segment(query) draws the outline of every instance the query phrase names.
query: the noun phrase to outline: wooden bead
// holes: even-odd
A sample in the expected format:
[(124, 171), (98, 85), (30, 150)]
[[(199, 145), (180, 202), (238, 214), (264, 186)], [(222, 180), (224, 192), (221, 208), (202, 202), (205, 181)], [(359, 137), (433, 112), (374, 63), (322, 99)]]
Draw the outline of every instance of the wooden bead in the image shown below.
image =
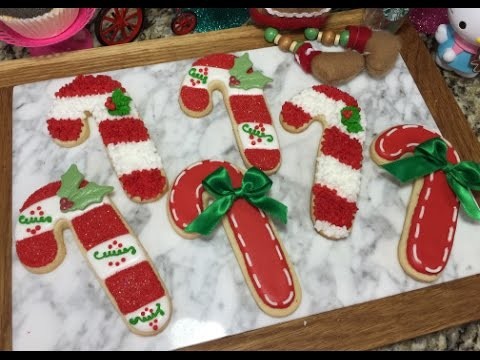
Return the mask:
[(326, 46), (331, 46), (333, 45), (335, 40), (336, 34), (335, 32), (331, 30), (328, 30), (323, 32), (321, 40), (321, 43)]
[(287, 36), (282, 36), (278, 43), (279, 48), (284, 51), (289, 51), (289, 48), (293, 41), (293, 40), (291, 37)]

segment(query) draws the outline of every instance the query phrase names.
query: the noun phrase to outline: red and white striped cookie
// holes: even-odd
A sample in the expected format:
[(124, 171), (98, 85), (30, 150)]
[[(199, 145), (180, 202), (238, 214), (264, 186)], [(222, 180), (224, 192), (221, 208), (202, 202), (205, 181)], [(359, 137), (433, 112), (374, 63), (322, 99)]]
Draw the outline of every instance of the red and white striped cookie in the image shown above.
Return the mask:
[[(409, 203), (403, 229), (398, 248), (398, 255), (400, 263), (405, 272), (414, 278), (421, 281), (430, 282), (437, 279), (446, 266), (453, 244), (459, 208), (459, 201), (447, 182), (445, 173), (441, 170), (415, 181)], [(399, 159), (407, 153), (412, 153), (419, 144), (436, 137), (442, 136), (419, 125), (400, 125), (388, 129), (379, 135), (372, 143), (370, 149), (372, 159), (378, 164), (382, 165)], [(456, 164), (460, 162), (458, 154), (444, 138), (448, 145), (447, 160), (451, 163)]]
[(320, 121), (324, 128), (318, 151), (314, 181), (311, 200), (311, 215), (316, 231), (330, 239), (341, 239), (349, 235), (358, 208), (357, 202), (361, 181), (361, 172), (366, 123), (361, 116), (357, 101), (350, 95), (334, 87), (323, 85), (317, 85), (302, 91), (284, 104), (280, 115), (280, 121), (283, 127), (288, 131), (296, 133), (304, 130), (314, 121)]
[(231, 54), (213, 54), (200, 59), (193, 63), (181, 86), (179, 101), (182, 109), (187, 115), (194, 117), (203, 117), (209, 114), (213, 108), (211, 95), (214, 90), (220, 90), (223, 94), (224, 100), (229, 114), (239, 150), (244, 162), (247, 167), (255, 166), (268, 174), (276, 172), (280, 166), (281, 160), (279, 142), (263, 92), (262, 88), (251, 88), (246, 90), (232, 86), (238, 81), (232, 77), (229, 72), (234, 66), (236, 56)]
[(15, 230), (15, 244), (18, 257), (27, 270), (36, 273), (46, 273), (55, 269), (63, 260), (66, 254), (62, 231), (67, 227), (73, 231), (79, 247), (117, 310), (131, 331), (140, 335), (154, 335), (160, 332), (167, 324), (171, 315), (171, 302), (165, 286), (144, 249), (124, 219), (107, 197), (97, 203), (89, 205), (85, 210), (61, 211), (61, 199), (57, 194), (61, 186), (61, 181), (48, 184), (31, 194), (22, 206)]
[(167, 190), (168, 186), (166, 177), (160, 157), (144, 123), (132, 101), (129, 105), (130, 109), (126, 115), (113, 115), (109, 113), (109, 108), (112, 104), (111, 98), (114, 91), (118, 89), (127, 94), (121, 83), (105, 75), (80, 75), (56, 92), (54, 102), (48, 116), (48, 131), (58, 145), (66, 147), (72, 147), (82, 143), (89, 137), (88, 118), (92, 117), (98, 125), (99, 131), (114, 169), (126, 194), (133, 200), (139, 202), (148, 202), (156, 200)]
[[(231, 245), (244, 276), (246, 282), (258, 306), (266, 313), (272, 316), (285, 316), (293, 312), (299, 305), (301, 298), (301, 292), (297, 277), (274, 227), (263, 211), (257, 208), (241, 197), (236, 200), (222, 221)], [(206, 160), (192, 165), (187, 168), (178, 175), (171, 190), (168, 206), (168, 212), (170, 220), (177, 233), (183, 237), (192, 239), (199, 235), (184, 232), (185, 227), (201, 213), (208, 203), (208, 194), (204, 192), (202, 181), (205, 177), (220, 167), (226, 168), (232, 180), (232, 185), (235, 189), (241, 186), (243, 175), (241, 171), (228, 162)]]

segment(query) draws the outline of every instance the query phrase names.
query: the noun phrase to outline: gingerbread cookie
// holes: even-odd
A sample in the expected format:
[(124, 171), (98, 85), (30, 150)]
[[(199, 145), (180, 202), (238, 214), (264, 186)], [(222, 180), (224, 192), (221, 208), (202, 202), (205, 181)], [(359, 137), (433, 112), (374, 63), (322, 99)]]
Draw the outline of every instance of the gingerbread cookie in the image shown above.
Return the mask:
[(278, 138), (263, 93), (263, 88), (271, 79), (262, 75), (260, 71), (254, 71), (247, 53), (239, 57), (231, 54), (216, 54), (207, 56), (194, 62), (185, 77), (181, 87), (179, 100), (181, 108), (187, 115), (194, 117), (203, 117), (209, 114), (213, 108), (211, 93), (216, 90), (221, 90), (230, 117), (237, 144), (241, 155), (247, 167), (255, 166), (268, 174), (276, 172), (280, 166), (281, 158)]
[(365, 138), (366, 122), (362, 117), (356, 100), (348, 94), (334, 87), (323, 85), (317, 85), (302, 91), (284, 104), (280, 116), (280, 122), (287, 131), (295, 133), (303, 131), (314, 121), (320, 121), (324, 128), (318, 151), (314, 181), (311, 199), (311, 215), (316, 231), (330, 239), (341, 239), (349, 235), (357, 210), (357, 200), (360, 189), (363, 145)]
[[(398, 255), (401, 266), (407, 274), (418, 280), (428, 282), (436, 280), (444, 269), (448, 261), (453, 244), (459, 208), (459, 202), (456, 195), (452, 190), (448, 183), (446, 174), (439, 170), (419, 178), (415, 181), (411, 195), (398, 248)], [(372, 160), (379, 165), (384, 166), (402, 158), (407, 154), (415, 152), (419, 145), (434, 138), (442, 138), (439, 134), (429, 130), (419, 125), (399, 125), (386, 130), (377, 137), (372, 143), (370, 149)], [(460, 163), (459, 155), (447, 142), (446, 158), (449, 163), (456, 164)]]
[(99, 131), (113, 167), (126, 194), (133, 200), (137, 202), (148, 202), (157, 200), (168, 188), (167, 180), (162, 164), (161, 159), (137, 110), (121, 83), (105, 75), (81, 75), (55, 93), (55, 100), (49, 113), (47, 123), (49, 132), (57, 144), (64, 147), (72, 147), (82, 143), (89, 137), (88, 118), (92, 117), (98, 125)]
[[(284, 218), (286, 222), (286, 207), (272, 199), (258, 198), (260, 193), (268, 190), (271, 185), (270, 179), (256, 168), (251, 168), (243, 175), (241, 171), (228, 162), (206, 160), (189, 166), (178, 175), (171, 190), (168, 206), (169, 219), (177, 233), (183, 237), (191, 239), (199, 236), (199, 232), (206, 234), (213, 229), (217, 222), (221, 219), (229, 240), (248, 286), (259, 307), (266, 313), (272, 316), (285, 316), (293, 312), (299, 305), (301, 298), (301, 291), (297, 277), (274, 227), (262, 208), (273, 214), (273, 207), (281, 212), (285, 209)], [(212, 212), (216, 213), (220, 208), (224, 210), (222, 214), (217, 215), (216, 222), (211, 220)], [(251, 191), (252, 197), (242, 196), (237, 198), (235, 194)], [(209, 195), (213, 193), (216, 200), (207, 207)], [(224, 202), (229, 202), (230, 208)]]
[(171, 317), (171, 304), (167, 290), (146, 252), (130, 228), (114, 205), (106, 195), (114, 189), (109, 186), (100, 186), (92, 182), (87, 183), (75, 165), (72, 165), (59, 181), (50, 183), (31, 194), (21, 208), (15, 230), (15, 244), (18, 257), (27, 270), (38, 274), (50, 272), (60, 265), (66, 254), (63, 238), (63, 229), (70, 228), (74, 234), (79, 248), (96, 275), (115, 307), (130, 330), (140, 335), (155, 335), (164, 329)]

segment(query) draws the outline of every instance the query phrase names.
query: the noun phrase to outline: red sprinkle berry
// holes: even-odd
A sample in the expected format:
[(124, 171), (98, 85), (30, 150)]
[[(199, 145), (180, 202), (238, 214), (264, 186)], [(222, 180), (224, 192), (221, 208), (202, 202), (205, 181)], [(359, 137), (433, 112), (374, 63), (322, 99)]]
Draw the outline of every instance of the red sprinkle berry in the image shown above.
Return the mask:
[(36, 213), (33, 211), (34, 210), (30, 211), (30, 215), (34, 215)]
[(117, 243), (117, 241), (115, 239), (113, 242), (113, 245), (116, 245)]
[(153, 330), (156, 330), (154, 331), (158, 330), (158, 326), (156, 325), (154, 325), (153, 328)]
[(37, 231), (41, 229), (41, 226), (40, 225), (36, 225), (35, 227), (35, 231), (36, 229)]
[(126, 261), (126, 258), (121, 258), (121, 261), (124, 262)]
[(34, 235), (36, 234), (36, 231), (35, 230), (31, 230), (31, 234)]
[(342, 113), (343, 117), (347, 118), (345, 119), (350, 119), (351, 115), (352, 117), (353, 112), (350, 110), (344, 110)]
[(120, 242), (118, 245), (118, 248), (122, 248), (123, 246), (122, 242), (121, 244)]
[(113, 265), (113, 262), (109, 262), (108, 265), (111, 266)]
[(253, 72), (253, 68), (250, 68), (245, 72), (249, 74)]
[(38, 205), (37, 210), (41, 210), (41, 206), (39, 206)]
[(141, 314), (141, 316), (145, 316), (145, 312), (142, 311)]
[(67, 210), (72, 207), (74, 203), (66, 198), (64, 197), (63, 196), (60, 200), (60, 209), (63, 211)]
[(259, 138), (257, 140), (259, 143), (263, 141), (261, 140), (263, 139)]
[(42, 212), (41, 210), (39, 213), (40, 216), (43, 216), (44, 214), (43, 210)]

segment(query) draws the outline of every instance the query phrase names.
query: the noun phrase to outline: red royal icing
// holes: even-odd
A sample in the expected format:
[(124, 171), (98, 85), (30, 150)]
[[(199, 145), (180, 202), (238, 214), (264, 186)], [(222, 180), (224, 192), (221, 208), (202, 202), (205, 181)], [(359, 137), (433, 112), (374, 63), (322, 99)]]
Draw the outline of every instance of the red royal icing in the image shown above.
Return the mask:
[(49, 231), (21, 240), (17, 239), (16, 244), (16, 252), (22, 264), (32, 268), (39, 268), (47, 266), (53, 262), (57, 258), (58, 248), (57, 242), (55, 239), (53, 231)]
[(152, 302), (165, 296), (165, 291), (151, 265), (145, 261), (116, 273), (105, 280), (105, 285), (115, 300), (121, 313), (126, 314), (130, 313)]
[(181, 101), (184, 107), (190, 111), (199, 112), (206, 110), (210, 103), (210, 96), (209, 92), (205, 89), (199, 89), (186, 86), (182, 86), (180, 94)]
[(257, 122), (267, 124), (272, 124), (272, 119), (263, 95), (235, 95), (229, 97), (230, 107), (233, 114), (233, 120), (238, 124), (245, 122)]
[(56, 196), (56, 194), (60, 188), (62, 182), (58, 181), (57, 182), (53, 182), (37, 190), (29, 196), (22, 206), (19, 211), (22, 212), (27, 208), (34, 204), (51, 197)]
[(315, 220), (325, 221), (333, 225), (340, 227), (344, 226), (348, 229), (351, 228), (355, 215), (358, 209), (356, 203), (347, 201), (347, 200), (339, 196), (336, 191), (319, 184), (315, 184), (312, 188), (313, 197), (312, 195), (313, 214)]
[(129, 118), (123, 118), (116, 120), (104, 120), (99, 123), (99, 129), (104, 145), (112, 144), (116, 144), (124, 142), (135, 142), (144, 141), (149, 139), (149, 135), (143, 121), (139, 119)]
[(358, 107), (358, 103), (357, 103), (356, 99), (347, 93), (340, 90), (338, 88), (326, 85), (317, 85), (312, 87), (315, 91), (325, 94), (328, 97), (336, 101), (343, 101), (346, 105), (347, 106), (351, 106)]
[(166, 184), (166, 178), (164, 177), (159, 169), (152, 169), (150, 170), (136, 170), (129, 174), (125, 174), (120, 177), (120, 181), (127, 194), (131, 197), (137, 197), (143, 200), (156, 198), (158, 196), (164, 191)]
[[(458, 200), (448, 184), (444, 173), (438, 170), (431, 179), (430, 175), (426, 176), (410, 221), (410, 228), (403, 231), (408, 231), (408, 236), (406, 240), (406, 254), (409, 265), (417, 272), (428, 275), (434, 275), (439, 273), (444, 269), (451, 251), (456, 227), (457, 214), (460, 209)], [(423, 127), (407, 125), (392, 127), (381, 134), (374, 143), (376, 153), (385, 160), (393, 161), (414, 150), (416, 145), (439, 135)], [(450, 145), (446, 156), (449, 162), (456, 164), (458, 160), (453, 149)]]
[(282, 107), (281, 113), (282, 121), (288, 125), (297, 129), (302, 127), (309, 123), (312, 119), (311, 115), (306, 113), (301, 107), (297, 106), (290, 102), (285, 102)]
[(235, 55), (229, 54), (219, 53), (221, 54), (215, 54), (209, 55), (195, 61), (191, 66), (205, 66), (212, 67), (229, 70), (234, 67)]
[(87, 251), (93, 247), (103, 242), (122, 235), (130, 233), (129, 232), (119, 215), (111, 205), (107, 204), (89, 210), (87, 209), (83, 214), (71, 220), (71, 222), (79, 241)]
[(113, 92), (116, 88), (121, 88), (124, 93), (125, 91), (120, 82), (119, 82), (106, 75), (79, 75), (70, 83), (65, 85), (54, 94), (59, 98), (66, 97), (84, 96), (104, 94)]
[(245, 149), (245, 156), (249, 163), (253, 166), (257, 167), (263, 171), (267, 171), (272, 170), (276, 168), (280, 162), (281, 155), (279, 150), (273, 149), (275, 150), (259, 149)]
[(48, 129), (51, 136), (55, 139), (63, 141), (74, 141), (78, 140), (81, 134), (84, 125), (81, 119), (74, 119), (76, 120), (68, 119), (64, 119), (58, 120), (53, 118), (47, 119)]
[[(241, 260), (244, 264), (253, 287), (266, 306), (273, 308), (287, 308), (294, 300), (296, 296), (293, 285), (292, 273), (285, 260), (285, 255), (282, 250), (267, 218), (262, 217), (259, 210), (243, 199), (238, 199), (227, 214), (232, 230), (235, 236), (236, 245), (241, 253)], [(198, 188), (204, 178), (219, 167), (224, 166), (228, 171), (232, 180), (232, 187), (240, 187), (243, 175), (229, 163), (216, 161), (205, 161), (184, 171), (177, 177), (180, 179), (172, 189), (173, 197), (169, 201), (171, 216), (176, 226), (182, 229), (198, 216), (197, 206), (203, 209), (202, 195), (203, 188)], [(231, 219), (232, 214), (235, 220)]]
[(362, 150), (362, 146), (358, 140), (350, 137), (341, 131), (336, 126), (325, 129), (322, 137), (321, 148), (322, 153), (333, 157), (340, 161), (341, 163), (346, 164), (357, 170), (361, 168), (363, 159)]

